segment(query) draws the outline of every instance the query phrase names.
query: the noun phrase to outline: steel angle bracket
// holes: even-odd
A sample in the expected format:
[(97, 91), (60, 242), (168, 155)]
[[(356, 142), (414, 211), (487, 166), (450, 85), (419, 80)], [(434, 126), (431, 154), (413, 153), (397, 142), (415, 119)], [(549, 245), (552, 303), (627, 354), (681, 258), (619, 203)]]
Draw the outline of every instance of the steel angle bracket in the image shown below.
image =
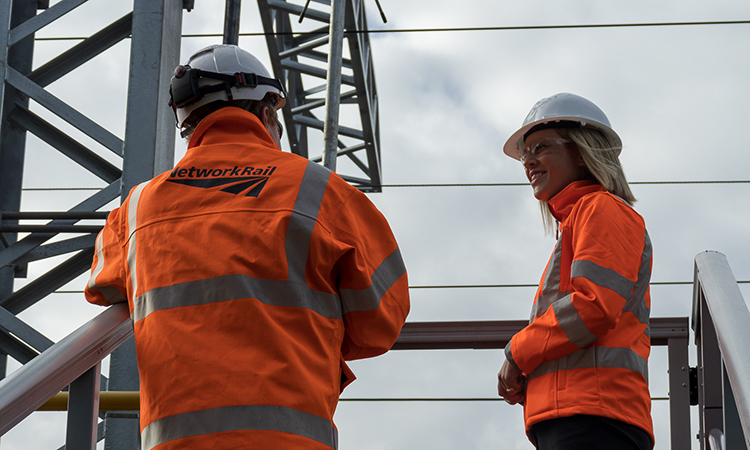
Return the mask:
[[(307, 8), (302, 23), (298, 21), (305, 5), (305, 0), (294, 2), (282, 0), (258, 0), (259, 9), (274, 74), (287, 87), (288, 97), (282, 112), (287, 130), (287, 138), (292, 152), (317, 162), (322, 161), (323, 143), (322, 131), (325, 119), (325, 97), (331, 5), (326, 0), (311, 0), (316, 6)], [(346, 0), (344, 35), (349, 51), (349, 58), (343, 58), (340, 99), (341, 105), (356, 105), (358, 114), (347, 108), (339, 114), (345, 124), (339, 127), (337, 161), (337, 173), (348, 182), (364, 192), (382, 192), (382, 179), (379, 135), (378, 100), (371, 49), (363, 0)]]

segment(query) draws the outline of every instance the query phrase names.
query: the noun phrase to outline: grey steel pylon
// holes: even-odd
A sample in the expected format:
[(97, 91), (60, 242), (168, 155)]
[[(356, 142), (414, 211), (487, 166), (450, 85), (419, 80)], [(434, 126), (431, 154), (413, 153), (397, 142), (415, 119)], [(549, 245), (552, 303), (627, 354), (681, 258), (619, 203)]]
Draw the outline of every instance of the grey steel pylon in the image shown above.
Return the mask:
[[(261, 17), (274, 73), (288, 89), (288, 97), (283, 112), (291, 151), (316, 161), (323, 161), (323, 138), (316, 134), (324, 131), (326, 100), (320, 96), (326, 91), (328, 79), (328, 53), (323, 47), (331, 47), (332, 9), (338, 5), (344, 6), (343, 34), (349, 56), (341, 56), (341, 92), (329, 91), (327, 96), (336, 95), (341, 107), (352, 106), (356, 111), (341, 111), (339, 117), (346, 126), (338, 124), (338, 133), (332, 133), (337, 151), (336, 172), (353, 185), (366, 192), (380, 192), (382, 183), (379, 131), (378, 100), (373, 61), (363, 0), (338, 0), (334, 2), (313, 0), (317, 8), (305, 8), (304, 3), (279, 0), (258, 0)], [(301, 25), (298, 19), (304, 10), (304, 21)]]
[[(89, 270), (98, 225), (80, 224), (81, 220), (103, 220), (108, 212), (102, 210), (112, 202), (124, 199), (132, 187), (172, 167), (174, 155), (174, 118), (167, 105), (167, 90), (173, 68), (179, 63), (180, 35), (183, 9), (192, 9), (193, 0), (134, 0), (133, 10), (67, 50), (32, 68), (36, 33), (48, 25), (62, 20), (87, 0), (62, 0), (49, 7), (48, 1), (0, 0), (0, 213), (0, 377), (6, 373), (7, 355), (24, 364), (52, 345), (52, 341), (15, 316)], [(338, 166), (345, 179), (366, 192), (380, 192), (381, 178), (376, 89), (362, 1), (336, 0), (346, 7), (340, 43), (348, 42), (349, 57), (334, 58), (344, 70), (340, 80), (345, 92), (331, 94), (335, 100), (356, 110), (344, 118), (355, 118), (356, 126), (341, 126), (329, 141), (335, 143), (337, 159), (342, 156), (349, 164)], [(48, 90), (48, 86), (65, 77), (76, 77), (71, 72), (130, 36), (128, 75), (125, 136), (119, 137), (98, 122), (99, 116), (88, 117)], [(21, 196), (28, 132), (101, 180), (102, 188), (65, 211), (33, 212), (22, 211)], [(319, 47), (328, 41), (329, 26), (328, 15), (312, 8), (307, 16), (310, 23), (325, 21), (327, 25), (301, 41), (301, 48), (281, 47), (284, 54), (271, 53), (271, 58), (285, 75), (280, 77), (290, 88), (292, 98), (284, 112), (293, 152), (307, 156), (315, 145), (308, 146), (308, 131), (323, 130), (323, 121), (315, 116), (326, 101), (314, 97), (326, 88), (320, 84), (304, 90), (310, 70), (305, 65), (310, 56), (321, 60)], [(75, 390), (138, 390), (138, 381), (132, 340), (112, 354), (109, 379), (100, 376), (98, 367), (81, 379)], [(75, 436), (76, 445), (87, 445), (104, 437), (107, 450), (133, 449), (139, 445), (137, 413), (109, 413), (94, 431)], [(16, 290), (13, 279), (26, 276), (27, 263), (61, 256), (68, 258)], [(226, 0), (225, 41), (239, 38), (239, 0)], [(81, 405), (69, 411), (69, 430), (92, 428), (92, 408)], [(313, 70), (312, 79), (326, 80), (326, 69)], [(281, 14), (261, 7), (261, 17), (269, 13), (284, 24)], [(44, 225), (28, 225), (27, 219), (50, 220)], [(70, 128), (88, 137), (86, 143), (79, 142)], [(66, 123), (64, 128), (50, 122), (49, 115)], [(269, 8), (284, 6), (273, 0)], [(19, 240), (18, 232), (30, 233)], [(60, 233), (76, 233), (72, 238)], [(268, 43), (280, 36), (269, 36)]]
[[(106, 217), (106, 212), (96, 212), (113, 200), (124, 198), (132, 187), (172, 167), (174, 147), (173, 117), (167, 106), (169, 81), (173, 68), (178, 64), (181, 39), (182, 10), (192, 8), (192, 0), (134, 0), (133, 10), (83, 41), (32, 70), (36, 31), (63, 19), (87, 0), (63, 0), (50, 7), (46, 1), (2, 0), (0, 4), (0, 104), (3, 110), (0, 125), (0, 212), (3, 216), (0, 228), (0, 353), (0, 372), (4, 376), (8, 355), (24, 364), (52, 345), (51, 341), (15, 316), (90, 269), (95, 235), (87, 225), (76, 225), (81, 219)], [(125, 135), (123, 140), (45, 89), (49, 85), (100, 54), (119, 42), (131, 36)], [(28, 131), (103, 181), (105, 187), (68, 210), (36, 214), (52, 220), (45, 225), (19, 225), (19, 220), (36, 217), (21, 211), (22, 179), (26, 139)], [(112, 356), (109, 379), (100, 377), (97, 370), (90, 384), (93, 389), (137, 390), (138, 380), (132, 344), (123, 346)], [(131, 413), (132, 419), (122, 415), (117, 418), (105, 417), (105, 448), (114, 450), (138, 448), (139, 429), (137, 415)], [(68, 259), (15, 291), (13, 278), (25, 275), (27, 263), (59, 255), (71, 255)], [(29, 108), (30, 102), (88, 136), (93, 143), (85, 145)], [(91, 411), (71, 406), (68, 416), (69, 425), (81, 420), (78, 410), (91, 422)], [(96, 444), (97, 430), (72, 437), (77, 445)], [(80, 236), (50, 243), (60, 232), (84, 233)], [(111, 153), (120, 159), (123, 166), (110, 163)], [(21, 239), (16, 236), (19, 231), (31, 233)]]

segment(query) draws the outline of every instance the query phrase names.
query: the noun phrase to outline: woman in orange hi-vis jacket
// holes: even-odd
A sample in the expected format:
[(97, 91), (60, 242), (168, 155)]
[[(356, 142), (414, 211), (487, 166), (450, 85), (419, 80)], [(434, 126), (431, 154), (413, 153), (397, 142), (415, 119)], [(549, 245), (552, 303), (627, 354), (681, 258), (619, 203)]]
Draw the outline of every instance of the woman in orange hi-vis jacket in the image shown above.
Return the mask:
[(355, 378), (344, 361), (375, 356), (391, 349), (409, 312), (408, 281), (399, 248), (385, 219), (366, 196), (331, 171), (302, 157), (280, 151), (281, 128), (275, 111), (284, 104), (285, 91), (256, 58), (233, 45), (204, 48), (176, 70), (170, 91), (179, 126), (190, 136), (187, 153), (174, 169), (134, 188), (121, 207), (113, 211), (99, 236), (86, 298), (100, 305), (128, 301), (134, 326), (141, 394), (141, 433), (143, 449), (336, 449), (337, 432), (332, 420), (342, 388)]
[(557, 242), (535, 295), (529, 325), (512, 337), (505, 349), (506, 359), (498, 375), (498, 392), (510, 404), (523, 403), (527, 435), (539, 450), (649, 450), (653, 448), (653, 432), (648, 378), (650, 294), (649, 289), (652, 255), (651, 244), (643, 219), (631, 206), (635, 199), (628, 186), (618, 158), (623, 144), (604, 114), (595, 104), (577, 95), (562, 93), (540, 100), (527, 116), (522, 127), (510, 137), (503, 150), (507, 155), (522, 162), (535, 196), (540, 202), (547, 230), (551, 231), (553, 221), (557, 224)]

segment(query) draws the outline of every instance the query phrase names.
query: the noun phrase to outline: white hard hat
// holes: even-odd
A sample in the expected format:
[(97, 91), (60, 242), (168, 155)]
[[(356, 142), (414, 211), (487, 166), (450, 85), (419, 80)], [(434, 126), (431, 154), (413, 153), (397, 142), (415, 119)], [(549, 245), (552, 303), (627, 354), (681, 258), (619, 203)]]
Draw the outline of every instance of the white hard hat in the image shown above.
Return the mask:
[(602, 110), (589, 100), (574, 94), (566, 93), (560, 93), (540, 100), (534, 105), (524, 121), (522, 127), (513, 134), (506, 142), (504, 146), (504, 153), (515, 159), (519, 160), (518, 143), (522, 140), (531, 132), (544, 128), (560, 128), (573, 126), (590, 127), (598, 129), (610, 137), (618, 148), (617, 152), (618, 156), (622, 145), (621, 139), (612, 128), (608, 119)]
[(275, 108), (280, 109), (285, 104), (286, 92), (281, 82), (277, 79), (273, 79), (263, 64), (250, 53), (234, 45), (213, 45), (200, 50), (191, 56), (187, 64), (176, 66), (170, 88), (170, 105), (175, 112), (178, 127), (182, 127), (183, 122), (190, 116), (191, 112), (201, 106), (217, 101), (248, 99), (253, 100), (261, 100), (269, 92), (276, 94), (278, 100)]

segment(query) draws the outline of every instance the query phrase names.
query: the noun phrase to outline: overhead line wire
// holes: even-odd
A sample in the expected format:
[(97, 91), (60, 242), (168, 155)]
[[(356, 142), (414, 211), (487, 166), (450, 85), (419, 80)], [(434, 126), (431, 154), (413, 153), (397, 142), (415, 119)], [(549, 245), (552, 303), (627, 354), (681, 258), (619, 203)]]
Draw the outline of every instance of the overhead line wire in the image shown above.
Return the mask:
[[(340, 398), (339, 401), (348, 402), (485, 402), (490, 401), (488, 402), (504, 401), (504, 399), (500, 397), (496, 398)], [(651, 397), (651, 401), (665, 401), (671, 399), (668, 397)]]
[[(529, 182), (502, 182), (500, 183), (425, 183), (403, 184), (384, 184), (380, 187), (398, 188), (413, 187), (493, 187), (516, 186), (528, 186)], [(750, 184), (750, 180), (692, 180), (688, 181), (643, 181), (629, 182), (630, 185), (663, 185), (708, 184)]]
[[(538, 287), (538, 283), (533, 284), (490, 284), (468, 285), (416, 285), (408, 286), (408, 289), (461, 289), (484, 288), (525, 288)], [(659, 285), (692, 285), (694, 281), (664, 281), (660, 282), (651, 282), (650, 286)], [(62, 294), (83, 294), (84, 290), (57, 290), (53, 293)], [(738, 280), (737, 284), (750, 284), (750, 280)]]
[[(499, 183), (427, 183), (405, 184), (382, 184), (381, 187), (388, 188), (432, 187), (494, 187), (517, 186), (528, 186), (529, 182), (501, 182)], [(674, 185), (697, 184), (750, 184), (750, 180), (707, 180), (703, 181), (697, 180), (692, 181), (643, 181), (629, 182), (630, 185)], [(63, 191), (86, 190), (100, 190), (104, 188), (88, 187), (63, 187), (57, 188), (40, 187), (36, 188), (23, 188), (22, 191)]]
[[(530, 30), (561, 29), (613, 28), (654, 27), (681, 26), (705, 26), (750, 24), (750, 20), (737, 20), (733, 21), (711, 21), (677, 22), (633, 23), (593, 24), (546, 25), (510, 26), (482, 27), (459, 27), (425, 28), (389, 29), (376, 29), (352, 31), (345, 31), (345, 34), (362, 34), (366, 33), (373, 34), (404, 33), (465, 32), (488, 31), (507, 31)], [(259, 32), (253, 33), (239, 33), (239, 37), (294, 35), (292, 36), (315, 35), (324, 35), (328, 32), (294, 32), (272, 33)], [(35, 39), (41, 41), (72, 40), (84, 40), (88, 37), (36, 37)], [(182, 38), (224, 37), (219, 33), (193, 34), (183, 34)]]
[[(460, 289), (483, 288), (523, 288), (538, 287), (538, 282), (533, 284), (487, 284), (465, 285), (415, 285), (409, 286), (409, 289)], [(694, 281), (657, 281), (648, 283), (652, 286), (659, 285), (657, 286), (674, 285), (692, 285)], [(737, 284), (750, 284), (750, 280), (738, 280)]]

